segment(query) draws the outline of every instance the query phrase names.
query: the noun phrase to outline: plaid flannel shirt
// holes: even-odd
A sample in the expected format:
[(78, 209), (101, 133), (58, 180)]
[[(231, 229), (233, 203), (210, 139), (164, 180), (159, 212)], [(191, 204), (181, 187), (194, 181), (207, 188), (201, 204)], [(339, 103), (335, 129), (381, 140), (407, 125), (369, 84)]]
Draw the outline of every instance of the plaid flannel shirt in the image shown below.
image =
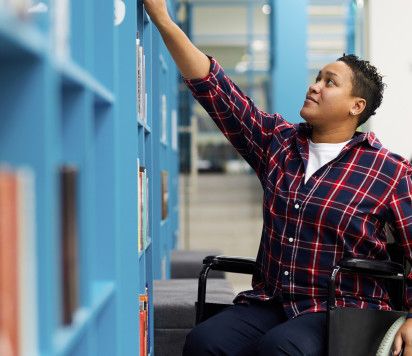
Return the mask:
[[(276, 299), (281, 301), (289, 318), (308, 312), (326, 311), (327, 283), (332, 267), (343, 257), (371, 258), (384, 261), (389, 259), (386, 247), (386, 236), (383, 228), (387, 222), (395, 231), (394, 236), (408, 259), (412, 259), (412, 167), (407, 160), (385, 149), (372, 132), (362, 133), (356, 132), (337, 157), (317, 170), (305, 184), (304, 177), (309, 156), (308, 139), (311, 134), (311, 127), (308, 123), (290, 124), (279, 113), (269, 114), (258, 109), (254, 104), (230, 79), (216, 60), (210, 56), (210, 73), (203, 79), (184, 80), (194, 97), (205, 109), (225, 136), (255, 171), (263, 187), (263, 229), (257, 257), (257, 269), (252, 278), (252, 290), (242, 292), (235, 298), (234, 303), (247, 302), (251, 299), (266, 300)], [(342, 273), (337, 276), (337, 306), (391, 310), (384, 282), (365, 276)], [(412, 307), (412, 276), (408, 276), (405, 304)]]

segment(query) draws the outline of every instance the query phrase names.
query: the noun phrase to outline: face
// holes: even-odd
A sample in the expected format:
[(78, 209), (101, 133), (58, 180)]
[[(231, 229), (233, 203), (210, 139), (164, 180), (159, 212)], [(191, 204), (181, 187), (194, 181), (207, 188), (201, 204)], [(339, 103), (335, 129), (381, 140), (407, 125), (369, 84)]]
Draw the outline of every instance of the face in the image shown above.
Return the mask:
[(301, 117), (306, 121), (313, 126), (322, 127), (333, 127), (347, 121), (348, 117), (350, 117), (350, 113), (353, 109), (357, 98), (353, 97), (351, 93), (352, 89), (352, 70), (343, 61), (337, 61), (325, 66), (319, 73), (314, 84), (309, 86), (305, 100), (300, 113)]

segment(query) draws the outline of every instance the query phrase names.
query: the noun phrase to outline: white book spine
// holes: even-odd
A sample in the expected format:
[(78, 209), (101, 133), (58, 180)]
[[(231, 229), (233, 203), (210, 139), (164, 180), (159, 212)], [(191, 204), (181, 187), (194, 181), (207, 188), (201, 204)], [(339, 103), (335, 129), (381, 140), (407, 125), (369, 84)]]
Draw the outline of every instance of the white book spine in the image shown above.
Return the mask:
[(138, 118), (140, 114), (140, 88), (141, 76), (140, 57), (140, 40), (138, 37), (136, 40), (136, 114)]
[(173, 150), (177, 150), (178, 148), (177, 127), (177, 113), (176, 109), (173, 109), (171, 117), (172, 131), (171, 133), (172, 137), (171, 136), (172, 144), (172, 148)]
[(141, 218), (140, 219), (141, 210), (140, 212), (141, 206), (141, 200), (140, 195), (141, 197), (140, 184), (140, 162), (138, 157), (137, 160), (137, 232), (138, 248), (138, 252), (142, 252), (141, 237), (141, 222), (140, 224)]
[(28, 168), (20, 168), (17, 170), (18, 188), (18, 250), (19, 256), (18, 261), (19, 269), (18, 273), (19, 279), (19, 329), (20, 335), (19, 340), (20, 354), (23, 356), (37, 356), (39, 348), (38, 341), (38, 314), (37, 310), (38, 306), (37, 291), (37, 260), (35, 212), (36, 199), (35, 198), (35, 179), (33, 171)]
[(53, 25), (54, 45), (55, 53), (56, 57), (60, 60), (64, 60), (70, 57), (70, 4), (69, 0), (54, 0), (53, 21)]
[(166, 143), (167, 143), (167, 99), (165, 94), (162, 94), (161, 100), (162, 102), (161, 110), (162, 124), (161, 138), (161, 142)]
[(139, 74), (140, 72), (139, 81), (139, 116), (142, 121), (143, 121), (143, 116), (142, 118), (143, 112), (143, 82), (144, 78), (143, 65), (143, 48), (141, 45), (139, 48)]
[(147, 99), (146, 88), (146, 63), (145, 61), (146, 57), (144, 53), (143, 52), (142, 69), (142, 74), (143, 72), (142, 79), (142, 104), (143, 102), (142, 113), (143, 120), (146, 124), (147, 123), (146, 110)]

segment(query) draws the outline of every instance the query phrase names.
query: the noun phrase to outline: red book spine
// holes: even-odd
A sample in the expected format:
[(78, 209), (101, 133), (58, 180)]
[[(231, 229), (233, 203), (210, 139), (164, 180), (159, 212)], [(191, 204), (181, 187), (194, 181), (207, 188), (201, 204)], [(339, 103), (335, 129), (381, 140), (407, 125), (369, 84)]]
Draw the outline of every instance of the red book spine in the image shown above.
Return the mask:
[(19, 318), (18, 309), (18, 240), (18, 223), (17, 210), (18, 188), (17, 176), (13, 173), (8, 171), (0, 171), (0, 355), (5, 356), (15, 356), (19, 355), (19, 341), (18, 322)]

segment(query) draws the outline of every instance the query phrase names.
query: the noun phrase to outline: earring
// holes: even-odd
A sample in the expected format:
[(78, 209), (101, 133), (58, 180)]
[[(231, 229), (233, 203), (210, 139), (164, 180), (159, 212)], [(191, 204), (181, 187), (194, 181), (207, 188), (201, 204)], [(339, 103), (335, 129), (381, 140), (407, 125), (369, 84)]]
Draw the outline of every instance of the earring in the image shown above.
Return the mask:
[(351, 110), (350, 115), (355, 115)]

